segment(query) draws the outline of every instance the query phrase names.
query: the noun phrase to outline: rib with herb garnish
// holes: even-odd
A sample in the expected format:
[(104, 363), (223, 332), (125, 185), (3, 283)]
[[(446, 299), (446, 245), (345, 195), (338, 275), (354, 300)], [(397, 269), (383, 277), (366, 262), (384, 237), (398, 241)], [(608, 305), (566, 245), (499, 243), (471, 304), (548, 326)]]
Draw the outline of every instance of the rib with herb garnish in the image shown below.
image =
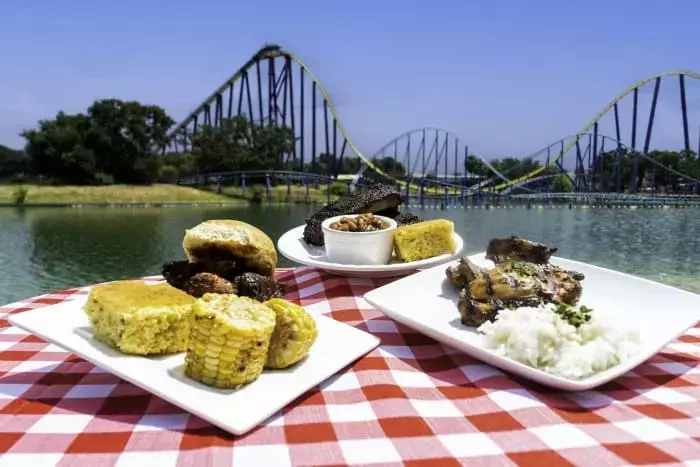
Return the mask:
[(489, 244), (490, 258), (497, 264), (491, 269), (478, 266), (466, 258), (462, 258), (458, 263), (449, 267), (445, 273), (452, 284), (461, 289), (458, 307), (463, 323), (470, 326), (477, 326), (494, 319), (499, 310), (527, 306), (538, 306), (544, 303), (560, 303), (568, 305), (576, 305), (581, 297), (583, 274), (573, 271), (569, 271), (549, 263), (549, 258), (556, 249), (518, 237), (507, 239), (494, 239)]

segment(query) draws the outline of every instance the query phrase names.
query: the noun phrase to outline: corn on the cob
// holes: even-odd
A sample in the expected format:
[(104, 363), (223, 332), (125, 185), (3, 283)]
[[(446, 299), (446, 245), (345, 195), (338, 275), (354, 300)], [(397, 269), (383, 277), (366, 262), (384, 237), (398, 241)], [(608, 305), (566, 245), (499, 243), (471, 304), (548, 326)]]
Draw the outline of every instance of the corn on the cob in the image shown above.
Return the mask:
[(250, 298), (226, 294), (206, 294), (196, 301), (193, 307), (190, 338), (185, 359), (185, 375), (202, 383), (220, 388), (237, 388), (253, 381), (262, 373), (276, 319), (274, 311)]
[(276, 325), (272, 335), (266, 363), (266, 367), (279, 369), (289, 367), (307, 356), (317, 337), (318, 332), (315, 320), (303, 307), (279, 298), (273, 298), (265, 302), (265, 305), (276, 313)]

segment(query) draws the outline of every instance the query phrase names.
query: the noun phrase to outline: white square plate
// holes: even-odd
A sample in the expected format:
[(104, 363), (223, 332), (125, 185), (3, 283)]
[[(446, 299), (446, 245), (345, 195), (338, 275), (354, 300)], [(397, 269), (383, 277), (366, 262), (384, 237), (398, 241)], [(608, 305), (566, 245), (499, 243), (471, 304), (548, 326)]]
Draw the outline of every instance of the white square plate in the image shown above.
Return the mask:
[[(553, 375), (498, 355), (481, 345), (477, 329), (462, 325), (457, 307), (458, 289), (448, 282), (445, 271), (449, 264), (428, 269), (368, 292), (364, 297), (369, 303), (397, 321), (442, 343), (504, 370), (558, 389), (570, 391), (587, 390), (607, 382), (625, 373), (656, 354), (665, 346), (697, 323), (700, 318), (700, 295), (695, 294), (640, 278), (587, 264), (553, 257), (550, 263), (585, 274), (581, 302), (619, 323), (636, 328), (639, 333), (641, 344), (640, 352), (633, 358), (607, 370), (582, 380), (570, 380)], [(468, 257), (479, 266), (493, 267), (493, 263), (485, 258), (485, 252)]]
[(184, 353), (167, 356), (147, 357), (125, 355), (106, 346), (93, 339), (88, 319), (81, 308), (86, 300), (86, 296), (72, 301), (11, 315), (9, 321), (14, 325), (68, 350), (98, 366), (225, 430), (237, 435), (244, 434), (292, 401), (354, 361), (372, 350), (379, 344), (379, 339), (363, 331), (321, 315), (314, 315), (318, 330), (318, 337), (308, 357), (297, 365), (285, 370), (265, 370), (257, 380), (238, 390), (222, 390), (206, 386), (183, 376)]

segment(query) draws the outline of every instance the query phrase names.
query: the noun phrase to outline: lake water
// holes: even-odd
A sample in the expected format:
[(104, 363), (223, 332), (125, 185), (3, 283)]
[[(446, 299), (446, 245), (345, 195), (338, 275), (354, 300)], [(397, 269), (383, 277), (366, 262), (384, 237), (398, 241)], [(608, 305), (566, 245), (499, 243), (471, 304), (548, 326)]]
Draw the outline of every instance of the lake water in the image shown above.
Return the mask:
[[(104, 281), (158, 274), (164, 261), (185, 258), (181, 244), (185, 229), (207, 219), (232, 218), (252, 223), (265, 231), (276, 241), (285, 231), (302, 223), (313, 208), (304, 206), (260, 207), (247, 208), (54, 208), (0, 209), (0, 304), (60, 289)], [(541, 209), (509, 208), (485, 209), (411, 210), (426, 218), (446, 217), (454, 221), (456, 229), (466, 240), (466, 253), (482, 252), (491, 237), (518, 235), (559, 247), (557, 255), (631, 273), (700, 293), (700, 212), (696, 209), (630, 209), (545, 207)], [(281, 257), (279, 266), (291, 266)]]

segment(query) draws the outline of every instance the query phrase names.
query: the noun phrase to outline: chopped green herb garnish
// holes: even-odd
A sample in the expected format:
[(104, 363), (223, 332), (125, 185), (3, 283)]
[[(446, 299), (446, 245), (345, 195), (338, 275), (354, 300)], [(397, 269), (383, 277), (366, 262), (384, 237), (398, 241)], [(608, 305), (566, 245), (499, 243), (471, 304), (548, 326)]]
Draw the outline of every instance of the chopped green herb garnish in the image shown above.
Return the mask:
[(533, 264), (525, 262), (517, 261), (511, 262), (510, 272), (514, 272), (523, 275), (527, 276), (531, 276), (535, 274), (535, 268)]
[(563, 303), (557, 303), (554, 311), (570, 324), (577, 328), (591, 319), (591, 314), (593, 310), (583, 305), (577, 308)]

